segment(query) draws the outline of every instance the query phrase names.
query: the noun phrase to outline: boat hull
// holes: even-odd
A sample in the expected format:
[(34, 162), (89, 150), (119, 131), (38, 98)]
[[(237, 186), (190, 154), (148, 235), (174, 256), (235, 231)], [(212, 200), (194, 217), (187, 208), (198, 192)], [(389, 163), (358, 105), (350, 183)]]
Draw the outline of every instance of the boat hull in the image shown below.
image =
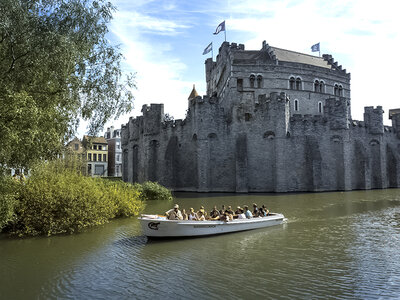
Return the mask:
[(157, 219), (156, 216), (148, 215), (143, 215), (140, 219), (141, 224), (144, 235), (151, 237), (189, 237), (213, 235), (256, 229), (282, 224), (284, 221), (284, 216), (281, 214), (273, 214), (273, 215), (261, 218), (241, 219), (237, 219), (228, 222), (220, 221), (199, 221), (177, 220), (173, 220)]

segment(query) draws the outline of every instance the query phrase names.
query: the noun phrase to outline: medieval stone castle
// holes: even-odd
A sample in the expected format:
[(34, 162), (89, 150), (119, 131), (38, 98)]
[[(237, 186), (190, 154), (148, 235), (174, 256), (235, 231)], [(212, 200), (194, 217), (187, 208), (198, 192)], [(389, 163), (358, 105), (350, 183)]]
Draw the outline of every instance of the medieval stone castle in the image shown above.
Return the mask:
[(142, 116), (130, 118), (129, 123), (122, 127), (123, 179), (129, 182), (156, 181), (176, 191), (223, 192), (285, 192), (346, 190), (400, 187), (400, 109), (389, 110), (392, 127), (383, 125), (383, 111), (381, 106), (365, 108), (363, 121), (352, 120), (350, 109), (350, 74), (329, 55), (318, 57), (273, 47), (264, 42), (260, 51), (249, 51), (241, 44), (223, 42), (215, 62), (210, 58), (205, 61), (206, 72), (207, 96), (199, 97), (194, 87), (189, 97), (187, 114), (184, 120), (166, 120), (162, 104), (143, 105)]

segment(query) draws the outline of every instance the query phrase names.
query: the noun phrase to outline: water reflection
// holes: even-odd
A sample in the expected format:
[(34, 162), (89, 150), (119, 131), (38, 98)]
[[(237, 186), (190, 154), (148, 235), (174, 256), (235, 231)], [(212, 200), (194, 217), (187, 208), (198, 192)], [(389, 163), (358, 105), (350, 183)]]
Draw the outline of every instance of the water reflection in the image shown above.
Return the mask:
[[(78, 235), (14, 240), (2, 237), (0, 241), (0, 299), (25, 299), (29, 298), (50, 299), (159, 299), (179, 299), (190, 298), (213, 299), (217, 297), (228, 298), (278, 298), (282, 299), (305, 298), (319, 299), (334, 298), (396, 298), (400, 293), (400, 235), (400, 189), (393, 190), (308, 194), (274, 195), (226, 195), (182, 194), (175, 200), (184, 208), (205, 206), (210, 210), (216, 204), (219, 208), (222, 204), (235, 206), (256, 203), (260, 205), (265, 204), (273, 211), (284, 213), (288, 219), (287, 223), (280, 226), (204, 238), (157, 241), (150, 241), (142, 235), (139, 222), (135, 219), (121, 219)], [(173, 203), (155, 201), (148, 204), (146, 212), (165, 212)]]

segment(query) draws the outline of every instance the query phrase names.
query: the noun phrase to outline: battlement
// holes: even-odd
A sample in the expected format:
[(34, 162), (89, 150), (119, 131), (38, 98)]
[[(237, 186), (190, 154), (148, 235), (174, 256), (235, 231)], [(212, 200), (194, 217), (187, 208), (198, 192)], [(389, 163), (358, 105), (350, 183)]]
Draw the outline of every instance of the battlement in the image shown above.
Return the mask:
[(364, 108), (364, 120), (365, 124), (368, 129), (369, 133), (374, 134), (383, 134), (384, 130), (383, 121), (383, 116), (384, 110), (383, 112), (382, 106), (378, 106), (375, 108), (371, 106)]
[(344, 70), (341, 64), (340, 66), (337, 61), (336, 62), (332, 56), (333, 55), (327, 54), (323, 54), (322, 56), (324, 60), (336, 70), (340, 71), (344, 74), (350, 77), (350, 73), (347, 73), (345, 68)]

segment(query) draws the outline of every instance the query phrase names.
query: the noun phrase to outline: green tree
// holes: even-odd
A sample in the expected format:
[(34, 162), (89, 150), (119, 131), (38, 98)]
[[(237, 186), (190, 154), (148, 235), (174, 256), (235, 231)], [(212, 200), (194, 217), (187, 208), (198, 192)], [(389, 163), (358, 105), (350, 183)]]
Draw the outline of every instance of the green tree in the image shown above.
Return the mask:
[(92, 1), (84, 0), (0, 0), (0, 161), (0, 165), (12, 167), (28, 167), (39, 158), (51, 158), (58, 154), (66, 140), (70, 138), (76, 130), (80, 118), (89, 121), (89, 134), (94, 134), (102, 128), (106, 121), (132, 110), (133, 96), (131, 90), (135, 87), (133, 74), (123, 76), (121, 69), (122, 56), (117, 47), (112, 45), (106, 36), (108, 31), (107, 24), (111, 21), (114, 8), (109, 2), (102, 0)]

